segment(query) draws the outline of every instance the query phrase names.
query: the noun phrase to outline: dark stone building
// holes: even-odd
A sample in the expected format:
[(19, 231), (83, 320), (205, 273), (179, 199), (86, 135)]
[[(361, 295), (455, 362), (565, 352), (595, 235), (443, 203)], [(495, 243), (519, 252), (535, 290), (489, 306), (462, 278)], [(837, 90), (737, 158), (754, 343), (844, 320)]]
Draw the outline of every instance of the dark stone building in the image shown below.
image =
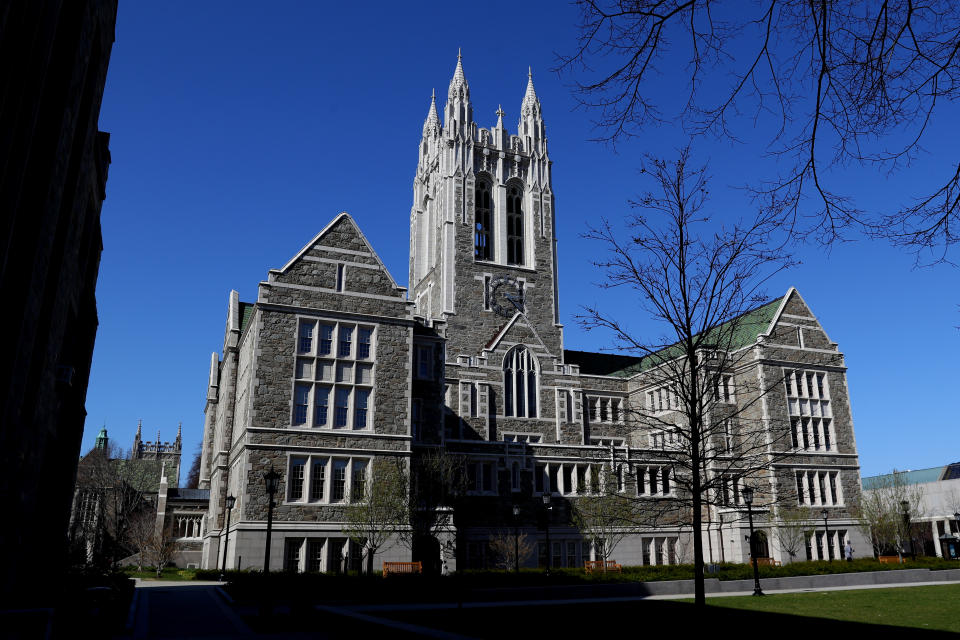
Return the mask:
[(98, 131), (98, 118), (114, 34), (117, 0), (27, 0), (0, 3), (0, 174), (0, 297), (3, 309), (0, 348), (0, 488), (6, 526), (0, 528), (0, 548), (11, 551), (0, 565), (0, 595), (6, 607), (45, 601), (41, 584), (65, 564), (67, 530), (85, 416), (84, 404), (97, 325), (95, 290), (102, 247), (100, 215), (109, 165), (108, 134)]
[[(434, 98), (421, 131), (410, 216), (409, 293), (393, 280), (351, 216), (341, 213), (282, 268), (271, 270), (254, 303), (241, 302), (236, 290), (230, 295), (222, 354), (212, 354), (209, 376), (200, 484), (211, 496), (204, 536), (204, 567), (225, 556), (228, 567), (262, 568), (268, 506), (263, 473), (272, 469), (280, 474), (271, 540), (271, 566), (300, 571), (336, 571), (358, 565), (362, 545), (345, 535), (347, 507), (362, 504), (375, 479), (372, 470), (390, 460), (412, 468), (436, 450), (463, 460), (465, 482), (448, 523), (419, 544), (378, 547), (376, 561), (420, 559), (429, 568), (479, 568), (494, 565), (499, 539), (516, 527), (536, 545), (524, 563), (581, 568), (615, 546), (600, 534), (586, 535), (570, 520), (571, 507), (617, 491), (643, 509), (677, 510), (684, 497), (681, 436), (684, 417), (668, 372), (683, 361), (670, 346), (644, 358), (568, 350), (559, 316), (555, 194), (541, 105), (530, 77), (520, 107), (516, 135), (507, 131), (501, 109), (495, 126), (483, 128), (474, 119), (468, 83), (458, 59), (441, 118)], [(712, 482), (702, 527), (706, 562), (745, 561), (750, 551), (745, 541), (750, 514), (757, 525), (757, 554), (773, 563), (797, 556), (777, 540), (787, 513), (799, 510), (810, 526), (817, 510), (829, 513), (831, 528), (806, 540), (812, 559), (835, 558), (846, 541), (863, 542), (850, 508), (859, 498), (859, 468), (843, 356), (798, 292), (792, 288), (782, 296), (708, 328), (724, 341), (707, 352), (710, 388), (702, 390), (705, 418), (719, 436), (708, 443), (714, 463), (703, 475)], [(616, 548), (616, 559), (627, 565), (690, 563), (693, 526), (674, 517), (632, 526)], [(748, 515), (743, 488), (769, 496)], [(226, 540), (224, 506), (227, 495), (236, 499)], [(749, 449), (760, 469), (750, 469), (741, 461)]]

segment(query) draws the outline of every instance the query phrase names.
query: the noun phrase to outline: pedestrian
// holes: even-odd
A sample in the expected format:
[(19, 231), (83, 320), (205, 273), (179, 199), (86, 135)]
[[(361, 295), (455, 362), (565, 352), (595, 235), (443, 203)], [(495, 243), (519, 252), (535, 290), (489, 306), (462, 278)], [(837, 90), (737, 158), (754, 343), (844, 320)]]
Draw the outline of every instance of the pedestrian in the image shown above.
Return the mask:
[(852, 562), (853, 558), (853, 548), (849, 540), (846, 543), (844, 550), (845, 556), (847, 562)]

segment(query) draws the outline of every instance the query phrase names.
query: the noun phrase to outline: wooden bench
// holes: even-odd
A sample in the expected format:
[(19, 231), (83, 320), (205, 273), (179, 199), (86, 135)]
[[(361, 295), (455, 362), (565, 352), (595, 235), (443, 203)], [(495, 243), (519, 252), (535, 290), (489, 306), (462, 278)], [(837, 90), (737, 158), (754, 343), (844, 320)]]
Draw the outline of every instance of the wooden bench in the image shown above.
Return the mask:
[(385, 577), (392, 574), (422, 574), (422, 562), (419, 561), (415, 562), (383, 562), (383, 576)]
[(778, 567), (782, 566), (782, 563), (773, 559), (769, 557), (758, 557), (756, 558), (758, 566)]
[(902, 562), (900, 556), (882, 556), (882, 555), (877, 558), (881, 564), (899, 564)]
[(622, 573), (622, 566), (614, 561), (610, 560), (606, 561), (600, 560), (596, 560), (592, 561), (588, 560), (584, 562), (585, 573), (602, 572), (615, 572)]

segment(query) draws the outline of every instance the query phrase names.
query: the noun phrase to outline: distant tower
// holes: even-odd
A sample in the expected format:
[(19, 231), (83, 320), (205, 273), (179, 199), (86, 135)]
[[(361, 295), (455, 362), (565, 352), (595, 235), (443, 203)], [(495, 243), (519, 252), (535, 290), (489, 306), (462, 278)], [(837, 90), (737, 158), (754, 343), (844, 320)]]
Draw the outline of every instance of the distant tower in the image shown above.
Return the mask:
[(95, 443), (95, 449), (98, 451), (107, 451), (108, 441), (107, 431), (105, 425), (103, 426), (99, 432), (96, 438)]
[(159, 429), (156, 442), (142, 441), (142, 421), (138, 421), (138, 425), (131, 454), (132, 459), (149, 459), (158, 460), (172, 470), (171, 477), (171, 486), (179, 486), (182, 445), (182, 421), (178, 426), (177, 436), (173, 442), (162, 442)]
[(521, 101), (517, 134), (509, 134), (504, 125), (505, 111), (498, 107), (496, 124), (488, 129), (474, 122), (470, 90), (459, 54), (443, 110), (444, 122), (440, 122), (434, 92), (422, 130), (410, 222), (411, 235), (410, 288), (421, 317), (448, 322), (447, 343), (448, 361), (459, 355), (477, 355), (501, 327), (519, 313), (525, 323), (532, 327), (550, 356), (562, 358), (562, 328), (558, 320), (555, 224), (550, 162), (541, 107), (529, 68), (525, 92)]

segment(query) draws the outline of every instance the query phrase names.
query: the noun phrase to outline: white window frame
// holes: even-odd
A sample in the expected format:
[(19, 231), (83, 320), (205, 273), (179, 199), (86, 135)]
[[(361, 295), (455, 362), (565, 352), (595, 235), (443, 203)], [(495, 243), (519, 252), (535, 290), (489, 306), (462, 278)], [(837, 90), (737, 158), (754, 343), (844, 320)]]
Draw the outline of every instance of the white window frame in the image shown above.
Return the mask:
[(542, 433), (526, 432), (503, 432), (502, 437), (504, 442), (531, 443), (541, 443), (543, 438)]
[[(540, 388), (541, 372), (539, 360), (530, 348), (523, 345), (517, 345), (508, 350), (504, 357), (502, 369), (504, 392), (502, 405), (505, 417), (535, 419), (539, 417), (541, 406)], [(523, 380), (523, 412), (518, 411), (517, 394), (518, 386), (516, 382), (521, 375)], [(532, 394), (536, 401), (536, 405), (531, 412), (529, 400), (531, 396), (530, 385), (531, 373), (534, 380), (534, 390)], [(508, 385), (510, 390), (511, 405), (508, 411), (507, 402), (507, 393)]]
[[(297, 338), (294, 347), (294, 370), (291, 402), (290, 427), (295, 428), (337, 432), (373, 432), (375, 422), (375, 398), (377, 327), (371, 324), (348, 322), (305, 316), (298, 316)], [(337, 390), (345, 390), (349, 393), (345, 426), (337, 426)], [(358, 396), (361, 391), (367, 391), (366, 424), (362, 427), (356, 427), (356, 421), (359, 409)], [(321, 424), (318, 418), (317, 404), (318, 392), (322, 388), (327, 392), (326, 421)], [(321, 338), (323, 327), (332, 327), (329, 353), (320, 353)], [(298, 423), (297, 411), (300, 406), (298, 392), (302, 389), (306, 390), (306, 420)], [(359, 357), (361, 331), (369, 331), (369, 354), (364, 358)], [(350, 352), (344, 356), (340, 356), (340, 343), (342, 331), (350, 330)], [(306, 350), (301, 349), (305, 327), (312, 330), (310, 349)], [(350, 380), (338, 380), (341, 371), (350, 371)], [(361, 371), (367, 371), (368, 379), (359, 382)], [(329, 369), (329, 378), (322, 378), (320, 372)]]
[[(468, 479), (472, 477), (474, 484), (467, 489), (467, 494), (477, 496), (486, 496), (497, 495), (498, 491), (497, 482), (498, 479), (497, 458), (478, 458), (467, 461), (468, 471)], [(489, 489), (484, 489), (485, 478), (489, 477)]]
[[(284, 477), (285, 483), (283, 504), (297, 505), (354, 504), (362, 503), (362, 500), (352, 500), (353, 484), (353, 470), (355, 462), (364, 462), (366, 466), (365, 475), (365, 482), (367, 487), (371, 487), (373, 458), (369, 456), (346, 456), (333, 453), (309, 454), (301, 454), (293, 453), (288, 456)], [(334, 481), (333, 477), (334, 465), (336, 461), (346, 461), (346, 473), (344, 489), (344, 499), (335, 501), (331, 499)], [(299, 499), (292, 499), (291, 494), (291, 474), (295, 460), (305, 460), (302, 495)], [(322, 495), (317, 499), (312, 498), (313, 469), (315, 464), (321, 464), (325, 469)]]
[(819, 370), (784, 368), (784, 385), (791, 430), (791, 449), (799, 451), (812, 451), (822, 453), (837, 453), (837, 442), (827, 372)]
[[(620, 396), (587, 394), (585, 399), (588, 407), (588, 414), (590, 422), (598, 424), (623, 424), (626, 406), (624, 398)], [(616, 419), (614, 419), (614, 413), (616, 413)], [(604, 412), (606, 415), (604, 419)]]
[[(841, 507), (845, 506), (840, 470), (832, 469), (797, 469), (795, 473), (798, 489), (802, 488), (802, 493), (797, 497), (799, 505), (815, 507)], [(834, 487), (836, 491), (836, 499), (834, 499)], [(821, 491), (821, 481), (823, 489)]]

